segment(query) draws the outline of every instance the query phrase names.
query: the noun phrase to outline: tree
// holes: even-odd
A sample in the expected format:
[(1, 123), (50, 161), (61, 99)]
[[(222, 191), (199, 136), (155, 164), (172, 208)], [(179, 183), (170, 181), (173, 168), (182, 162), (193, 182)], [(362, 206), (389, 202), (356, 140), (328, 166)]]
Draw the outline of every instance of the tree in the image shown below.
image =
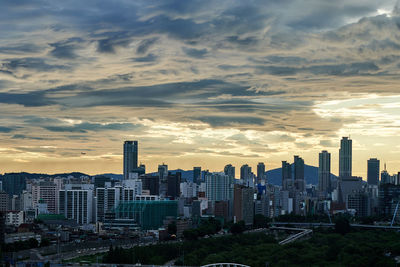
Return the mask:
[(351, 227), (348, 219), (344, 217), (340, 217), (336, 220), (335, 227), (335, 231), (343, 235), (349, 233), (351, 229)]
[(254, 228), (266, 228), (268, 225), (268, 218), (261, 214), (256, 214), (254, 217), (254, 222), (253, 224)]
[(231, 233), (237, 235), (235, 234), (240, 234), (244, 232), (246, 228), (245, 227), (245, 222), (243, 221), (239, 221), (239, 222), (232, 225), (230, 229), (230, 231)]
[(176, 235), (177, 231), (177, 227), (176, 222), (171, 222), (173, 223), (168, 224), (167, 230), (170, 235)]

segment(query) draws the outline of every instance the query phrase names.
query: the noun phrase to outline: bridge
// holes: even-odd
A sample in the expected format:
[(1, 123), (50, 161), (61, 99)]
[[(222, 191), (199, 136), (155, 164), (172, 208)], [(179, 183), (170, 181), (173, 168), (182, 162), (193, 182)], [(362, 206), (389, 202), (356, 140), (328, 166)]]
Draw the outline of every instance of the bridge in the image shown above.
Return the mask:
[(297, 231), (298, 233), (291, 235), (287, 238), (279, 242), (280, 245), (284, 245), (295, 241), (301, 238), (311, 234), (313, 233), (313, 230), (309, 229), (297, 228), (279, 227), (272, 227), (269, 229), (274, 230), (278, 230), (293, 231)]
[(210, 264), (201, 266), (202, 267), (251, 267), (246, 265), (234, 263), (212, 263), (214, 264)]
[[(303, 222), (299, 223), (293, 222), (275, 222), (271, 224), (273, 225), (280, 226), (286, 226), (288, 225), (298, 227), (314, 228), (319, 227), (333, 227), (336, 225), (332, 223), (315, 223)], [(380, 225), (376, 225), (356, 224), (350, 224), (350, 226), (355, 228), (372, 229), (396, 230), (400, 230), (400, 226)]]

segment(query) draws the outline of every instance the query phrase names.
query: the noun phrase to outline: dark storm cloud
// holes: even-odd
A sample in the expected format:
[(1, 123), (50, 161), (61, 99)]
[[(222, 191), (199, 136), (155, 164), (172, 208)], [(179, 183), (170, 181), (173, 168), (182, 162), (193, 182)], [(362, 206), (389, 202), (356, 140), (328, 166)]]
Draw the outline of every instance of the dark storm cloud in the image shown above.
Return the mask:
[(40, 92), (37, 92), (19, 93), (18, 94), (14, 93), (0, 93), (0, 103), (11, 104), (17, 104), (22, 105), (28, 107), (34, 107), (45, 106), (55, 104), (54, 100), (49, 99), (44, 96), (44, 91)]
[(143, 40), (140, 42), (136, 50), (136, 53), (139, 54), (143, 54), (147, 53), (147, 52), (150, 48), (152, 46), (157, 42), (159, 38), (155, 37), (153, 38), (151, 38)]
[(265, 119), (256, 117), (249, 117), (229, 116), (201, 116), (203, 117), (199, 117), (193, 118), (203, 122), (204, 122), (214, 127), (222, 127), (240, 125), (256, 125), (260, 126), (264, 125), (265, 121)]
[(37, 53), (43, 50), (43, 48), (38, 46), (34, 44), (14, 44), (16, 45), (8, 46), (1, 46), (0, 49), (0, 54), (20, 54)]
[(77, 54), (74, 52), (81, 47), (78, 45), (84, 41), (80, 38), (70, 38), (70, 39), (54, 43), (50, 43), (49, 45), (54, 48), (50, 51), (51, 55), (58, 58), (65, 59), (73, 59), (77, 57)]
[(0, 126), (0, 133), (8, 133), (14, 130), (13, 128), (9, 127)]
[(4, 70), (2, 71), (6, 70), (10, 71), (22, 69), (34, 70), (40, 72), (47, 72), (55, 70), (65, 70), (70, 68), (69, 66), (56, 64), (48, 64), (45, 59), (41, 58), (26, 57), (26, 58), (5, 59), (3, 63), (1, 63), (1, 68)]
[(259, 73), (268, 73), (268, 74), (281, 76), (294, 75), (300, 73), (310, 73), (316, 75), (348, 76), (368, 74), (372, 75), (381, 69), (374, 63), (370, 61), (364, 62), (356, 62), (348, 64), (338, 64), (316, 65), (302, 67), (278, 66), (269, 65), (271, 66), (257, 66), (256, 69)]
[(192, 48), (183, 47), (182, 49), (187, 56), (194, 58), (201, 59), (205, 57), (207, 55), (208, 51), (206, 48), (202, 49), (198, 49)]
[(116, 123), (106, 124), (92, 123), (84, 122), (82, 123), (72, 125), (46, 126), (42, 126), (43, 128), (53, 132), (62, 132), (85, 133), (89, 131), (98, 131), (111, 130), (128, 131), (136, 129), (142, 126), (129, 123)]
[(154, 54), (150, 53), (148, 55), (141, 57), (136, 57), (131, 59), (135, 62), (145, 63), (148, 62), (156, 62), (158, 58), (159, 57)]

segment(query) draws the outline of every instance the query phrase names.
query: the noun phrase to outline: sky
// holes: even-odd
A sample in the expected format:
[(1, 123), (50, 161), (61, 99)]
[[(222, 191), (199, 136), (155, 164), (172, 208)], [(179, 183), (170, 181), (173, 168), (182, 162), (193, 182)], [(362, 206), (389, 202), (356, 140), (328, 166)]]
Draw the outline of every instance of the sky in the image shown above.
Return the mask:
[(264, 162), (269, 170), (280, 166), (282, 160), (293, 161), (293, 155), (300, 155), (308, 165), (318, 166), (318, 153), (324, 149), (332, 153), (332, 172), (338, 174), (338, 146), (342, 136), (350, 136), (353, 141), (353, 174), (366, 178), (367, 158), (378, 157), (391, 174), (400, 171), (400, 4), (392, 0), (308, 0), (231, 1), (189, 0), (109, 0), (105, 1), (1, 0), (0, 17), (0, 173), (24, 171), (46, 173), (77, 171), (93, 174), (112, 172), (122, 174), (122, 152), (124, 140), (139, 140), (139, 160), (146, 165), (148, 171), (155, 171), (159, 163), (169, 164), (169, 168), (192, 169), (194, 165), (213, 171), (221, 171), (225, 165), (231, 163), (238, 169), (247, 162), (255, 171), (257, 162)]

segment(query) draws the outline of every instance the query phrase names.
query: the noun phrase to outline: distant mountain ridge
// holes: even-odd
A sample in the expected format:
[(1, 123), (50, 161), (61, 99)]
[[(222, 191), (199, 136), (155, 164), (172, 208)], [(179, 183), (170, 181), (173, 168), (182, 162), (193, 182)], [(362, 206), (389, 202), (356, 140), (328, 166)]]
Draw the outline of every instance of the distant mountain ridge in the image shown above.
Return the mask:
[[(38, 179), (42, 177), (49, 177), (53, 178), (58, 177), (65, 177), (72, 176), (76, 178), (83, 176), (90, 176), (90, 177), (97, 176), (106, 176), (116, 180), (120, 180), (124, 179), (122, 174), (107, 173), (95, 175), (92, 176), (79, 172), (64, 173), (56, 174), (46, 174), (32, 173), (22, 172), (20, 173), (11, 173), (14, 174), (21, 174), (25, 175), (29, 179)], [(306, 184), (318, 185), (318, 167), (313, 166), (309, 165), (304, 165), (304, 175)], [(266, 173), (268, 183), (281, 186), (282, 184), (282, 168), (275, 168), (277, 169), (268, 170)], [(182, 179), (189, 181), (193, 181), (193, 170), (187, 170), (177, 169), (175, 170), (168, 170), (173, 174), (180, 171), (182, 175)], [(337, 176), (331, 174), (331, 179), (333, 180), (337, 179)], [(151, 175), (157, 175), (157, 171), (152, 173), (148, 173)], [(202, 177), (204, 177), (204, 171), (202, 171)], [(292, 167), (293, 170), (293, 164)]]

